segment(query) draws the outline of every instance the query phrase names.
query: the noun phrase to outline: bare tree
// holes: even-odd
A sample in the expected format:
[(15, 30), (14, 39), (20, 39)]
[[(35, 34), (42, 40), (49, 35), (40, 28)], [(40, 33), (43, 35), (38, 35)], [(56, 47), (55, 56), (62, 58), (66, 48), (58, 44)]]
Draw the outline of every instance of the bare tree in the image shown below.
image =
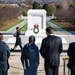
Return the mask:
[(33, 5), (34, 0), (26, 0), (27, 4), (28, 2), (29, 8), (32, 8), (32, 3)]
[(70, 18), (70, 24), (71, 22), (73, 29), (75, 25), (75, 8), (72, 4), (69, 8), (69, 18), (70, 16), (69, 20)]
[[(4, 13), (7, 13), (4, 15), (7, 15), (7, 17), (12, 19), (13, 18), (15, 18), (19, 16), (20, 12), (19, 13), (19, 8), (15, 7), (4, 7), (3, 10)], [(10, 14), (10, 17), (9, 16)]]
[(10, 6), (3, 6), (5, 7), (1, 7), (0, 10), (0, 21), (1, 25), (2, 23), (15, 18), (18, 18), (19, 14), (20, 16), (19, 8)]

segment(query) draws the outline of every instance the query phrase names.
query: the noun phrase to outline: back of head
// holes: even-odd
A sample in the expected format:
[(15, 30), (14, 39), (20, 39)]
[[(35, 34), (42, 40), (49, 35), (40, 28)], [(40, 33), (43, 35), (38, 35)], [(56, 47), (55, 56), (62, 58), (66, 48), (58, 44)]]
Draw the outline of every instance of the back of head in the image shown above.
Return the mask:
[(19, 31), (21, 29), (18, 27), (16, 27), (16, 30)]
[(46, 31), (48, 34), (52, 34), (54, 30), (52, 29), (54, 28), (48, 27), (47, 26)]
[(16, 27), (16, 29), (19, 29), (19, 27)]
[(32, 34), (30, 37), (29, 35), (29, 43), (32, 44), (35, 42), (35, 38)]
[(4, 34), (0, 33), (0, 41), (3, 40), (3, 35)]

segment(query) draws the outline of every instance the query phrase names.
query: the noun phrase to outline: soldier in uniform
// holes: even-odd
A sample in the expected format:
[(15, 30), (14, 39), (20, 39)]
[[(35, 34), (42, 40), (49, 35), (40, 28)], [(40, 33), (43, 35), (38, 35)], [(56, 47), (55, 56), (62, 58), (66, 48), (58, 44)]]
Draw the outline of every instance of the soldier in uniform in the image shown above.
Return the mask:
[(16, 41), (13, 49), (10, 50), (13, 50), (19, 45), (22, 50), (22, 45), (20, 35), (21, 34), (20, 29), (19, 27), (16, 27), (16, 31), (14, 35), (15, 38), (16, 36)]

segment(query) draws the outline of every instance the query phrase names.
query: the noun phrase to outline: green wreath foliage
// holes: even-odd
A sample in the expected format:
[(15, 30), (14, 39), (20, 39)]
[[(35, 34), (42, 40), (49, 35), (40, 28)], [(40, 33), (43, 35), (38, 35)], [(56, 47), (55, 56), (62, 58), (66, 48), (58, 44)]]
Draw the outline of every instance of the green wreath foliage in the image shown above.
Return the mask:
[(39, 29), (38, 28), (34, 28), (33, 31), (35, 34), (39, 33)]

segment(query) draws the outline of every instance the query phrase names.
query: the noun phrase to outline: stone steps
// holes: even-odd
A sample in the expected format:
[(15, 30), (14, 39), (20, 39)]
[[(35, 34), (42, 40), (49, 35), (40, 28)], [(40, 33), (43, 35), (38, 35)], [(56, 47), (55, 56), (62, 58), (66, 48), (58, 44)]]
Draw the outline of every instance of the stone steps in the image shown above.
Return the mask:
[(27, 36), (33, 35), (36, 36), (46, 36), (45, 31), (46, 30), (40, 29), (38, 33), (36, 35), (33, 31), (33, 28), (32, 30), (28, 30), (25, 34)]

